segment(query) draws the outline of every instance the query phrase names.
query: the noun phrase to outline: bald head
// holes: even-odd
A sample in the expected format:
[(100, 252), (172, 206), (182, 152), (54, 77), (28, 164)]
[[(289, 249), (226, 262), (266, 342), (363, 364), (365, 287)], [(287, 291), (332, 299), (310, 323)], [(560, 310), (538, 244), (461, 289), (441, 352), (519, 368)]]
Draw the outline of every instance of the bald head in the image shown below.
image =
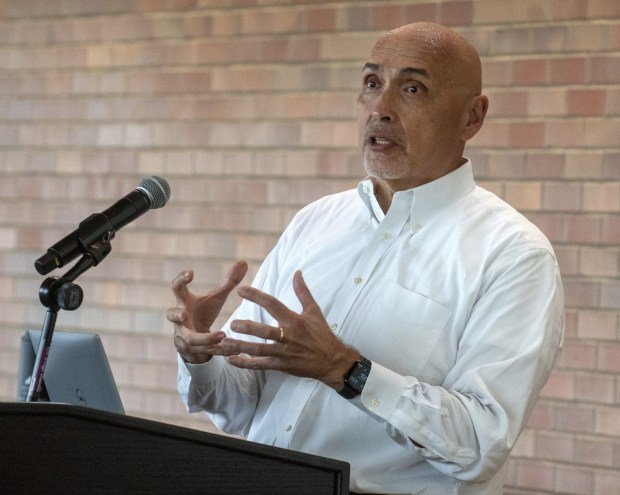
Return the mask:
[(454, 31), (435, 23), (416, 23), (404, 26), (388, 33), (375, 44), (363, 69), (361, 89), (358, 99), (358, 123), (365, 166), (368, 173), (377, 180), (378, 187), (387, 197), (394, 192), (428, 183), (453, 171), (466, 161), (463, 155), (465, 144), (481, 129), (488, 107), (488, 98), (481, 94), (481, 65), (479, 56), (473, 46)]
[(406, 25), (393, 30), (378, 40), (371, 52), (371, 56), (381, 53), (384, 57), (391, 52), (394, 57), (406, 55), (410, 53), (423, 58), (429, 70), (433, 71), (435, 76), (448, 86), (461, 89), (470, 95), (480, 95), (482, 90), (481, 73), (481, 64), (479, 56), (476, 50), (468, 41), (452, 30), (439, 24), (426, 22), (419, 22)]

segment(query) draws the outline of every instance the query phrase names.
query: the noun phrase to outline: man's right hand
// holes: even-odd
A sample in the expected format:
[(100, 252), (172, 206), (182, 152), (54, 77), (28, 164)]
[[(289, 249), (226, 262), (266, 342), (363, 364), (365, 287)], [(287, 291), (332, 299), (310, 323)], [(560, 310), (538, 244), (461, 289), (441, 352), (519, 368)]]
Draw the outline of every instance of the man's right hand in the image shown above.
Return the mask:
[(222, 284), (216, 289), (205, 295), (197, 296), (189, 290), (188, 285), (193, 279), (193, 271), (189, 270), (180, 273), (172, 282), (172, 289), (176, 299), (177, 306), (168, 309), (166, 313), (167, 319), (174, 324), (174, 343), (178, 352), (187, 363), (200, 364), (207, 362), (212, 356), (212, 350), (226, 335), (222, 332), (211, 333), (211, 327), (218, 316), (231, 291), (241, 282), (248, 270), (248, 264), (244, 261), (237, 261), (228, 272)]

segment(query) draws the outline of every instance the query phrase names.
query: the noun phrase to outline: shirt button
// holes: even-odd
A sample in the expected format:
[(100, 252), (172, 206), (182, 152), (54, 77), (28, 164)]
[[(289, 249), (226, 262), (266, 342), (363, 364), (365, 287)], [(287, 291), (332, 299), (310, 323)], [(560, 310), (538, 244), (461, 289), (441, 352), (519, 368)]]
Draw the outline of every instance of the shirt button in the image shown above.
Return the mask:
[(380, 401), (376, 398), (374, 398), (371, 402), (371, 407), (376, 408), (378, 408), (380, 405)]
[(418, 223), (416, 223), (413, 227), (414, 231), (417, 232), (423, 227)]
[(390, 239), (391, 235), (389, 232), (383, 232), (381, 236), (382, 240), (386, 240)]
[(286, 432), (290, 432), (292, 429), (292, 425), (287, 425), (285, 429)]
[(336, 330), (338, 328), (338, 324), (336, 323), (332, 323), (330, 326), (331, 330)]
[(355, 277), (353, 281), (354, 283), (354, 284), (358, 285), (362, 283), (362, 278), (360, 277)]

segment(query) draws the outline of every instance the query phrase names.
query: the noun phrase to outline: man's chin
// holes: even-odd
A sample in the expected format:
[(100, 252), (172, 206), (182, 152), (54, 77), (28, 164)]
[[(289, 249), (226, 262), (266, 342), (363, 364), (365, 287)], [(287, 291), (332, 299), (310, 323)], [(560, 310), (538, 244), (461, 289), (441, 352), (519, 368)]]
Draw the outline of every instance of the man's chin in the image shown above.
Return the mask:
[(368, 175), (385, 180), (395, 180), (402, 179), (407, 176), (409, 169), (401, 163), (383, 160), (370, 160), (366, 159), (364, 163), (365, 169)]

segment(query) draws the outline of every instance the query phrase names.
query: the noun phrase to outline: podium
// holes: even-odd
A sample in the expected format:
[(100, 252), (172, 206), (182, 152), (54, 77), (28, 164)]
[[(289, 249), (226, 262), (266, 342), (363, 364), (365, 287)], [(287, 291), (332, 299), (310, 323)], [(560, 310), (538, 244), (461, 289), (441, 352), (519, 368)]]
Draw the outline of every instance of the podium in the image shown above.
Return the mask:
[(348, 495), (349, 465), (344, 462), (162, 423), (75, 406), (49, 403), (0, 403), (0, 486), (3, 493), (18, 494), (44, 493), (81, 494), (164, 494), (333, 495)]

